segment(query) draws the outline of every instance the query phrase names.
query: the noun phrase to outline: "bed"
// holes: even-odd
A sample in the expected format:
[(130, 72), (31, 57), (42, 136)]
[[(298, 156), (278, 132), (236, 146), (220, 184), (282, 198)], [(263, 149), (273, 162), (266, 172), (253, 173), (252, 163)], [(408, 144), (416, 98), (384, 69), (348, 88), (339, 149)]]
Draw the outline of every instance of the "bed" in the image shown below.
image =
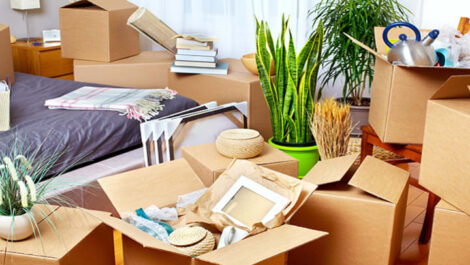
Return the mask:
[[(139, 121), (128, 119), (124, 116), (120, 116), (118, 112), (106, 111), (51, 110), (44, 106), (45, 100), (58, 97), (85, 85), (98, 86), (104, 86), (94, 84), (41, 77), (22, 73), (15, 73), (16, 81), (11, 90), (11, 130), (4, 132), (0, 132), (0, 153), (8, 154), (15, 138), (22, 140), (28, 149), (34, 150), (44, 142), (40, 150), (42, 155), (50, 155), (54, 152), (65, 152), (59, 162), (49, 173), (53, 174), (58, 173), (73, 165), (85, 164), (127, 150), (141, 146), (141, 141)], [(157, 117), (161, 117), (194, 107), (198, 105), (194, 100), (177, 95), (174, 99), (164, 101), (164, 108)]]

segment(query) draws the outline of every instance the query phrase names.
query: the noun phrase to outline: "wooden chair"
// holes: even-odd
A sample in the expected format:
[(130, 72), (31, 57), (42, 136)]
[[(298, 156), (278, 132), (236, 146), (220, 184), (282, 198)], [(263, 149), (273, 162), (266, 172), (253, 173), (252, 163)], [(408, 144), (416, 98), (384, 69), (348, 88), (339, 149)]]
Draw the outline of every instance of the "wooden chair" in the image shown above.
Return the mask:
[[(361, 126), (362, 133), (361, 152), (360, 160), (363, 161), (367, 155), (372, 155), (374, 146), (377, 146), (406, 158), (403, 160), (398, 160), (386, 161), (395, 164), (405, 162), (421, 162), (422, 145), (409, 145), (391, 144), (383, 143), (379, 138), (371, 126)], [(428, 243), (431, 235), (434, 212), (435, 207), (439, 201), (440, 198), (420, 185), (416, 179), (410, 179), (410, 184), (425, 191), (429, 192), (426, 212), (422, 230), (420, 236), (419, 242), (423, 244)]]

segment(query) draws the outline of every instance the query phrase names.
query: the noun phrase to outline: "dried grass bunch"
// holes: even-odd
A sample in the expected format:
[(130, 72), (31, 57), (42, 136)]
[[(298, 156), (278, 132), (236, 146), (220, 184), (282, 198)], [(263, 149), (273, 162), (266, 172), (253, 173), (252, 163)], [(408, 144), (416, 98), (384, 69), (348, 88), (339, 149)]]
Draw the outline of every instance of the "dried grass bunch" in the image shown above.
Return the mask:
[(350, 105), (338, 102), (332, 98), (315, 104), (314, 114), (311, 118), (311, 130), (318, 146), (319, 152), (322, 160), (324, 160), (346, 155), (350, 137), (353, 127), (350, 110)]

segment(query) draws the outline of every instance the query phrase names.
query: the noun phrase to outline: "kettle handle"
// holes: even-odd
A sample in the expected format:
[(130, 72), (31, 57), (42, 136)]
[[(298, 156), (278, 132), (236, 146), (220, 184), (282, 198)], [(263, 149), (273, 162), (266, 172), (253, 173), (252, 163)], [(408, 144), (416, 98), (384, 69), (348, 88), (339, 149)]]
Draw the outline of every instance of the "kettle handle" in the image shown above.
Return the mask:
[[(395, 27), (400, 26), (404, 26), (409, 28), (413, 30), (416, 36), (416, 41), (421, 41), (421, 35), (419, 31), (413, 24), (406, 22), (397, 22), (390, 24), (385, 28), (383, 32), (383, 36), (382, 36), (385, 43), (388, 47), (392, 48), (394, 45), (390, 42), (388, 38), (388, 34), (389, 30)], [(406, 35), (402, 34), (400, 36), (401, 41), (402, 40), (406, 40)]]

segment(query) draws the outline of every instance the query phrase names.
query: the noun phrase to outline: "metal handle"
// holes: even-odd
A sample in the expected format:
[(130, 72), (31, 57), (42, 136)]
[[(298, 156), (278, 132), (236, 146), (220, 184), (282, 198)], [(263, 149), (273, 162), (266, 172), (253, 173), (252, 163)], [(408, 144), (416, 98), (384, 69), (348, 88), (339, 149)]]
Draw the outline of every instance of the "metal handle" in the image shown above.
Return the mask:
[[(384, 29), (383, 34), (383, 39), (386, 45), (391, 48), (394, 46), (389, 40), (388, 37), (388, 33), (392, 28), (400, 26), (404, 26), (409, 28), (413, 30), (416, 36), (416, 41), (421, 41), (421, 35), (419, 31), (413, 24), (406, 22), (396, 22), (389, 25)], [(406, 35), (402, 34), (401, 34), (399, 38), (403, 40), (407, 38), (402, 37), (404, 36), (406, 37)]]

